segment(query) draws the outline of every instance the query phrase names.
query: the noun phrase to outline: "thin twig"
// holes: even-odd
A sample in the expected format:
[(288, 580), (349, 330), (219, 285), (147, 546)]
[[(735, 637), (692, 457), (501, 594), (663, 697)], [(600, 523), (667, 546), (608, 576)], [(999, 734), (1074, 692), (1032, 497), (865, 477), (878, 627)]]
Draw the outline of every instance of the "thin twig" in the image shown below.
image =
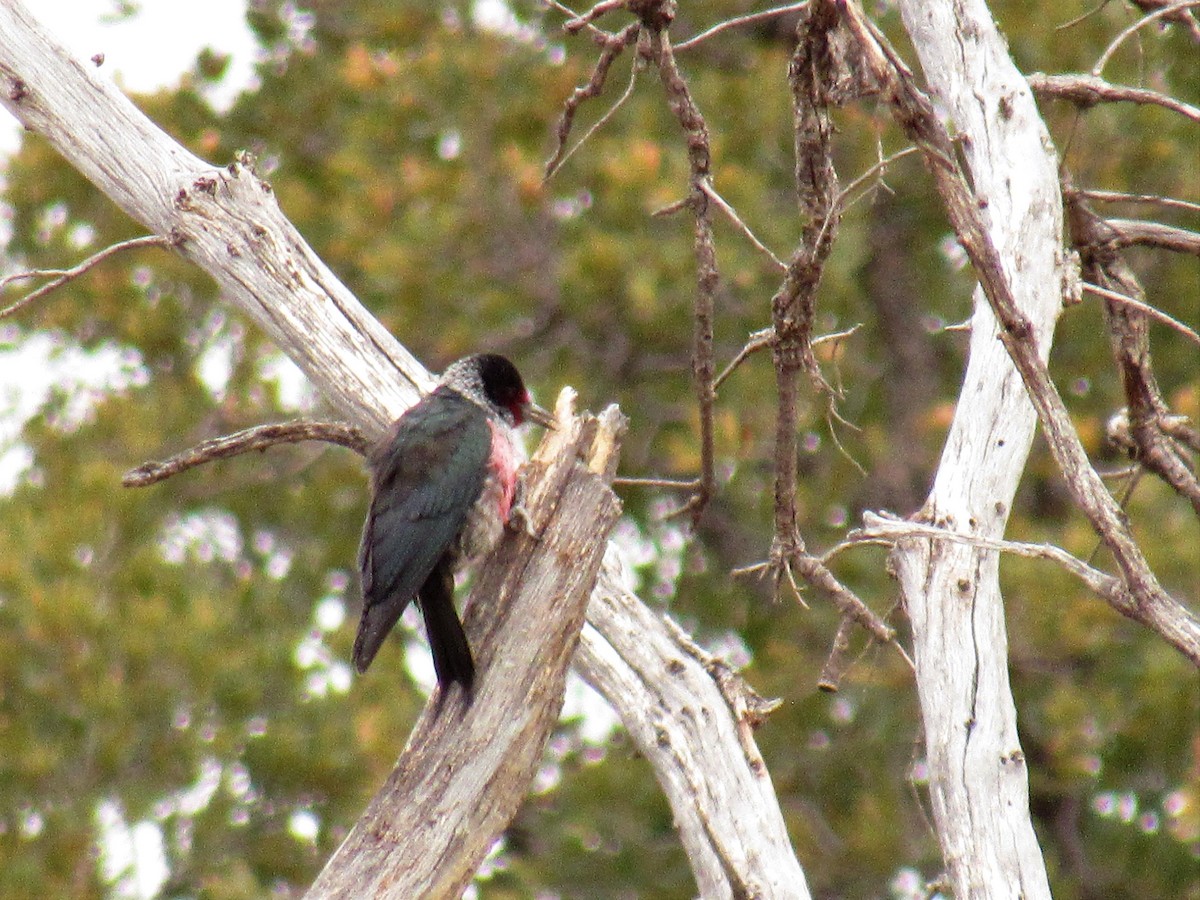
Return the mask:
[(1156, 222), (1126, 219), (1108, 219), (1108, 224), (1116, 233), (1113, 247), (1142, 246), (1200, 256), (1200, 233)]
[(1028, 558), (1045, 559), (1056, 563), (1080, 580), (1097, 595), (1119, 609), (1134, 604), (1134, 599), (1120, 578), (1096, 569), (1067, 551), (1054, 545), (985, 538), (868, 511), (863, 514), (864, 526), (849, 533), (838, 549), (864, 544), (877, 544), (882, 541), (894, 544), (899, 541), (920, 538), (949, 541)]
[[(1189, 33), (1194, 43), (1200, 43), (1200, 24), (1188, 9), (1170, 12), (1164, 17), (1164, 21), (1182, 25)], [(1128, 0), (1135, 6), (1144, 12), (1153, 10), (1169, 5), (1169, 0)]]
[(1147, 89), (1113, 84), (1104, 80), (1097, 75), (1048, 75), (1041, 73), (1034, 73), (1027, 77), (1027, 82), (1036, 96), (1068, 100), (1082, 107), (1089, 107), (1101, 102), (1130, 102), (1143, 105), (1157, 105), (1180, 114), (1194, 122), (1200, 123), (1200, 108), (1159, 92)]
[(904, 157), (920, 152), (920, 148), (916, 146), (910, 146), (885, 158), (881, 158), (873, 165), (853, 180), (839, 192), (838, 202), (847, 207), (846, 198), (863, 183), (877, 174), (882, 174), (890, 164)]
[(1095, 189), (1075, 189), (1075, 193), (1086, 198), (1104, 202), (1121, 202), (1155, 204), (1170, 208), (1174, 208), (1192, 212), (1200, 212), (1200, 204), (1175, 198), (1156, 195), (1136, 194)]
[[(1150, 318), (1142, 303), (1135, 306), (1124, 299), (1143, 301), (1145, 293), (1136, 275), (1120, 253), (1117, 230), (1112, 222), (1099, 216), (1077, 195), (1068, 195), (1066, 206), (1071, 240), (1080, 257), (1082, 277), (1123, 296), (1121, 300), (1107, 299), (1104, 308), (1114, 358), (1120, 375), (1126, 403), (1124, 414), (1110, 420), (1108, 432), (1114, 438), (1121, 437), (1120, 419), (1124, 419), (1124, 447), (1137, 462), (1158, 476), (1192, 504), (1194, 510), (1200, 516), (1200, 484), (1188, 455), (1164, 430), (1163, 423), (1174, 418), (1155, 378), (1150, 347)], [(1062, 180), (1069, 183), (1069, 175), (1063, 172)]]
[(779, 271), (786, 271), (786, 264), (762, 242), (758, 238), (739, 216), (736, 211), (716, 190), (710, 180), (704, 180), (699, 187), (705, 193), (742, 233), (752, 244), (758, 250), (767, 256)]
[(569, 34), (574, 34), (608, 12), (618, 9), (625, 5), (625, 0), (602, 0), (585, 13), (570, 20), (563, 25), (563, 29)]
[(794, 3), (755, 13), (745, 15), (724, 21), (693, 37), (675, 46), (675, 52), (683, 52), (693, 48), (702, 42), (728, 29), (759, 22), (801, 10), (808, 5), (809, 0), (802, 2)]
[(1182, 443), (1194, 451), (1200, 453), (1200, 431), (1190, 425), (1189, 420), (1183, 416), (1167, 416), (1162, 419), (1160, 423), (1161, 430), (1170, 437)]
[(694, 197), (689, 195), (677, 200), (669, 203), (652, 211), (650, 214), (652, 218), (664, 218), (675, 214), (691, 207), (694, 201)]
[(699, 479), (678, 479), (647, 477), (615, 477), (612, 481), (613, 486), (658, 487), (695, 491), (699, 486)]
[(556, 150), (545, 166), (544, 180), (550, 178), (559, 166), (566, 151), (566, 142), (579, 107), (587, 100), (599, 96), (603, 90), (609, 69), (624, 49), (636, 42), (641, 30), (640, 24), (634, 21), (615, 35), (608, 35), (602, 32), (596, 39), (600, 44), (601, 51), (589, 80), (584, 86), (575, 88), (571, 95), (565, 102), (556, 130)]
[[(750, 335), (746, 344), (715, 380), (713, 390), (717, 390), (746, 358), (756, 352), (770, 347), (774, 339), (774, 327), (768, 327)], [(840, 341), (853, 335), (863, 327), (861, 322), (847, 329), (819, 336), (811, 342), (814, 349), (826, 343)]]
[(839, 690), (841, 681), (849, 667), (850, 634), (855, 624), (853, 619), (844, 615), (840, 621), (826, 661), (822, 668), (817, 684), (819, 690), (833, 694)]
[(1101, 3), (1096, 7), (1088, 11), (1065, 23), (1054, 28), (1055, 32), (1067, 30), (1081, 23), (1092, 16), (1097, 14), (1102, 11), (1110, 0), (1101, 0)]
[(635, 54), (633, 58), (629, 82), (624, 92), (596, 122), (592, 124), (581, 138), (565, 152), (552, 161), (554, 166), (547, 168), (543, 181), (549, 181), (556, 173), (573, 155), (584, 144), (609, 121), (632, 95), (636, 84), (637, 76), (641, 67), (641, 59)]
[[(580, 14), (558, 0), (543, 0), (548, 7), (555, 9), (567, 16), (569, 20), (575, 20), (580, 18)], [(594, 38), (602, 38), (612, 37), (609, 33), (597, 27), (589, 22), (586, 27)]]
[(769, 327), (751, 334), (747, 342), (734, 358), (714, 381), (714, 390), (718, 389), (740, 364), (753, 353), (770, 347), (774, 340), (775, 332), (773, 327)]
[(659, 3), (637, 8), (651, 39), (651, 57), (656, 61), (668, 104), (686, 138), (691, 179), (690, 206), (694, 215), (694, 251), (696, 260), (697, 284), (694, 311), (692, 369), (699, 416), (700, 444), (699, 486), (696, 492), (676, 514), (690, 513), (695, 524), (715, 491), (714, 382), (713, 316), (720, 279), (706, 185), (711, 183), (711, 153), (707, 125), (675, 60), (669, 35), (666, 30), (674, 10), (673, 4)]
[(826, 414), (826, 424), (835, 447), (839, 452), (857, 471), (864, 478), (868, 477), (867, 471), (850, 453), (841, 442), (836, 430), (835, 423), (843, 425), (860, 434), (862, 429), (842, 416), (837, 408), (836, 397), (831, 393), (828, 398)]
[(17, 281), (34, 278), (49, 277), (53, 279), (0, 311), (0, 320), (8, 317), (74, 279), (85, 273), (101, 262), (122, 251), (142, 247), (171, 247), (174, 242), (171, 238), (155, 235), (146, 235), (114, 244), (102, 250), (73, 267), (65, 270), (35, 270), (13, 274), (0, 281), (0, 290)]
[(1145, 25), (1158, 19), (1170, 16), (1180, 11), (1194, 7), (1200, 6), (1200, 0), (1184, 0), (1184, 2), (1175, 3), (1161, 8), (1143, 17), (1119, 33), (1105, 50), (1092, 70), (1092, 75), (1099, 77), (1113, 54), (1129, 37)]
[(1145, 302), (1094, 284), (1083, 282), (1081, 286), (1082, 290), (1135, 309), (1171, 327), (1195, 343), (1200, 344), (1200, 335), (1194, 330), (1153, 306)]
[(332, 443), (346, 447), (363, 456), (367, 454), (370, 444), (359, 427), (343, 423), (297, 420), (290, 422), (261, 425), (232, 434), (209, 440), (165, 460), (147, 462), (128, 472), (121, 478), (124, 487), (145, 487), (202, 464), (256, 450), (261, 451), (277, 444), (316, 440)]

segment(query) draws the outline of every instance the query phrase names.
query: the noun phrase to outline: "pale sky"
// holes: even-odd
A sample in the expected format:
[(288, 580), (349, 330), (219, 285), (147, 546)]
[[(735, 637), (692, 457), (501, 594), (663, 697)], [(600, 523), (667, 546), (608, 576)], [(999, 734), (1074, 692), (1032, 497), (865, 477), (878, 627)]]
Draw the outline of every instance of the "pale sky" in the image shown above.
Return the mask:
[[(244, 19), (246, 0), (136, 0), (137, 14), (127, 19), (117, 19), (118, 0), (23, 0), (26, 6), (59, 41), (85, 61), (102, 52), (106, 60), (100, 71), (115, 79), (127, 92), (146, 92), (176, 83), (181, 73), (189, 68), (204, 47), (232, 56), (232, 64), (220, 91), (209, 98), (218, 105), (228, 104), (240, 89), (251, 83), (256, 46)], [(0, 156), (15, 149), (20, 126), (5, 112), (0, 110)]]

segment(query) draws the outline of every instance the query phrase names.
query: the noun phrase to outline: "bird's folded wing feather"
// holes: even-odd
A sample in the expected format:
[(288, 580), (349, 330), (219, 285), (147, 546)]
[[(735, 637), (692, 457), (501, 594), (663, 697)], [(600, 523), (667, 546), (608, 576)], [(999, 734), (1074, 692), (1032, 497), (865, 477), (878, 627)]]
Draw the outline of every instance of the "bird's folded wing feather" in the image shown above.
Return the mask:
[(412, 598), (461, 530), (469, 512), (482, 491), (491, 443), (490, 427), (478, 407), (456, 393), (448, 391), (439, 398), (437, 391), (405, 415), (371, 458), (375, 486), (360, 551), (364, 598), (367, 605), (393, 597)]

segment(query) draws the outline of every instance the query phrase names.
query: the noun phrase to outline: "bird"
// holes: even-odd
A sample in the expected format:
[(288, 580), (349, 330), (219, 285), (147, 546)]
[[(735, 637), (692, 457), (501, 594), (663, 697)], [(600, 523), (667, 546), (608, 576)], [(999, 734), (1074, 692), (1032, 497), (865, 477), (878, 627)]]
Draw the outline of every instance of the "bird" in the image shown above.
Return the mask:
[(364, 607), (351, 655), (357, 672), (364, 674), (407, 605), (415, 599), (423, 616), (441, 696), (456, 682), (470, 696), (475, 674), (473, 655), (454, 606), (454, 574), (490, 554), (514, 511), (520, 466), (526, 459), (515, 429), (527, 420), (553, 428), (553, 416), (534, 404), (515, 365), (501, 354), (485, 353), (468, 356), (448, 366), (432, 391), (400, 417), (367, 456), (372, 490), (358, 557)]

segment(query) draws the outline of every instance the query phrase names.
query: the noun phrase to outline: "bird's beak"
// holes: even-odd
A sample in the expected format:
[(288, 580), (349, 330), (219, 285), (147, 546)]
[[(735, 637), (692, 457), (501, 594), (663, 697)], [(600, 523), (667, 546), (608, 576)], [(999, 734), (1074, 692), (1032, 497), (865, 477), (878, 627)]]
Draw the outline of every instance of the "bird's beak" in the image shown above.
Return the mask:
[(530, 421), (552, 430), (556, 430), (557, 427), (556, 420), (553, 414), (531, 402), (526, 404), (523, 410), (525, 417)]

